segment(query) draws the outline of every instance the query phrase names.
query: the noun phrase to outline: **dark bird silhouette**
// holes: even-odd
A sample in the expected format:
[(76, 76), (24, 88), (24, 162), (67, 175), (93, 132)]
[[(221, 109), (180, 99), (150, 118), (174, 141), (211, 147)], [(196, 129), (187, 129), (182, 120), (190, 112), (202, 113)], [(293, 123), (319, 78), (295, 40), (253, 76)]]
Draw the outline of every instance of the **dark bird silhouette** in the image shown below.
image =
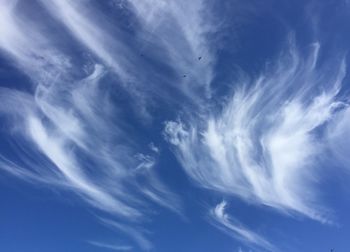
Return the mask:
[(198, 56), (198, 60), (201, 60), (202, 59), (201, 55), (199, 58)]
[(183, 75), (184, 79), (186, 76), (187, 75)]

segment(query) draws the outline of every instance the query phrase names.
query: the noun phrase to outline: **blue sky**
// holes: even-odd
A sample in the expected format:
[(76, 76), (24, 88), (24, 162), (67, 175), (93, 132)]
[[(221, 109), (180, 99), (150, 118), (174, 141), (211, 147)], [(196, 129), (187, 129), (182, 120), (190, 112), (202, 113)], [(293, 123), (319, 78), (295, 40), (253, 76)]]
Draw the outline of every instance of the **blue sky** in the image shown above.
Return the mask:
[(181, 0), (28, 0), (0, 0), (0, 200), (0, 251), (11, 252), (196, 251), (248, 252), (253, 251), (348, 251), (350, 227), (349, 209), (350, 150), (349, 68), (348, 52), (350, 48), (350, 2), (346, 0), (299, 1)]

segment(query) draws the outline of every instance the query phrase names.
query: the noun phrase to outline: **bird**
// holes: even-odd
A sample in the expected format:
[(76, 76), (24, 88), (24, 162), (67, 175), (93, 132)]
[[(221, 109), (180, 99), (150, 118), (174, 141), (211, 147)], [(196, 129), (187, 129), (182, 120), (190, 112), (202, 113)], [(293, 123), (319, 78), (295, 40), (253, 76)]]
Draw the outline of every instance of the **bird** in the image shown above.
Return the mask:
[(199, 58), (198, 56), (198, 60), (201, 60), (202, 59), (201, 55)]

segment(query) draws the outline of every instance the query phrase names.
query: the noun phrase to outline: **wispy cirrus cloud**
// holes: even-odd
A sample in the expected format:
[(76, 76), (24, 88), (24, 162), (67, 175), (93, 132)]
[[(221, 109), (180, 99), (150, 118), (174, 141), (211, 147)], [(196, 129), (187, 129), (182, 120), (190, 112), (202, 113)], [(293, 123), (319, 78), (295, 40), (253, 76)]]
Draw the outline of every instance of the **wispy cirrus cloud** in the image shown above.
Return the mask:
[[(206, 7), (205, 1), (201, 0), (187, 1), (139, 1), (129, 0), (131, 4), (136, 11), (137, 17), (143, 21), (144, 29), (150, 32), (148, 38), (163, 46), (168, 57), (167, 59), (175, 70), (185, 76), (180, 83), (184, 91), (188, 93), (198, 90), (198, 86), (202, 86), (208, 93), (213, 74), (212, 66), (214, 59), (213, 53), (209, 48), (209, 42), (206, 40), (208, 35), (214, 28), (211, 22), (211, 16)], [(191, 94), (192, 99), (199, 99)]]
[(136, 68), (130, 64), (132, 60), (131, 59), (135, 54), (121, 41), (113, 37), (110, 24), (99, 10), (92, 5), (87, 4), (82, 1), (61, 1), (51, 0), (49, 1), (40, 1), (43, 6), (60, 22), (65, 26), (72, 35), (92, 52), (97, 55), (100, 59), (115, 71), (122, 80), (126, 80), (126, 78), (130, 77), (126, 72)]
[[(66, 48), (56, 41), (54, 34), (57, 27), (51, 22), (44, 24), (30, 18), (31, 10), (23, 7), (24, 2), (12, 1), (0, 1), (1, 14), (0, 21), (1, 32), (0, 47), (3, 53), (20, 70), (29, 76), (32, 86), (28, 92), (5, 88), (1, 88), (2, 105), (0, 110), (2, 118), (11, 127), (11, 132), (4, 133), (3, 141), (16, 144), (1, 152), (0, 159), (2, 169), (24, 180), (34, 183), (42, 183), (73, 192), (86, 202), (115, 221), (112, 223), (122, 222), (124, 228), (118, 231), (131, 235), (137, 234), (137, 230), (133, 230), (146, 216), (152, 204), (156, 204), (180, 214), (180, 200), (160, 181), (154, 168), (157, 157), (154, 146), (142, 146), (132, 137), (125, 132), (133, 128), (124, 120), (125, 116), (118, 106), (118, 102), (113, 96), (114, 84), (112, 75), (117, 72), (118, 76), (122, 76), (120, 69), (110, 72), (110, 60), (104, 58), (107, 49), (99, 45), (100, 41), (96, 41), (96, 32), (101, 29), (95, 26), (77, 12), (73, 3), (53, 1), (49, 4), (57, 4), (58, 14), (73, 15), (74, 19), (64, 19), (69, 30), (93, 52), (103, 59), (103, 63), (99, 64), (92, 59), (79, 63), (81, 55), (67, 54)], [(146, 249), (151, 245), (144, 237), (141, 243), (137, 237), (138, 244)], [(40, 14), (47, 13), (37, 5)], [(126, 63), (122, 61), (122, 65), (127, 67)]]
[(250, 245), (258, 246), (259, 247), (265, 249), (269, 251), (277, 251), (277, 249), (265, 239), (256, 233), (244, 226), (240, 223), (236, 221), (230, 216), (226, 213), (227, 201), (223, 201), (214, 207), (216, 208), (211, 209), (210, 213), (211, 219), (211, 223), (221, 230), (229, 235)]
[(133, 248), (130, 246), (128, 246), (116, 245), (102, 242), (92, 241), (87, 242), (92, 245), (97, 247), (102, 248), (109, 250), (118, 251), (131, 251)]
[(319, 44), (311, 45), (308, 57), (302, 57), (292, 42), (288, 50), (277, 60), (274, 67), (267, 68), (258, 78), (249, 79), (244, 77), (239, 80), (231, 96), (226, 99), (220, 112), (204, 114), (199, 118), (182, 118), (178, 121), (167, 122), (165, 129), (165, 134), (168, 140), (174, 147), (174, 151), (185, 170), (192, 179), (201, 186), (221, 192), (237, 196), (247, 201), (260, 205), (267, 205), (283, 212), (298, 213), (323, 222), (328, 222), (327, 214), (318, 201), (316, 182), (322, 172), (318, 166), (317, 157), (324, 152), (325, 135), (319, 130), (329, 122), (337, 119), (337, 113), (344, 107), (344, 103), (337, 97), (345, 74), (345, 65), (344, 60), (335, 59), (328, 62), (318, 62)]
[[(97, 1), (40, 0), (28, 2), (24, 1), (0, 0), (0, 53), (29, 78), (30, 87), (24, 91), (16, 87), (0, 89), (0, 113), (2, 121), (10, 126), (2, 131), (1, 140), (10, 147), (0, 151), (0, 166), (2, 170), (31, 183), (41, 183), (70, 191), (99, 211), (101, 223), (132, 237), (139, 247), (149, 251), (152, 247), (148, 231), (140, 227), (154, 204), (182, 215), (180, 199), (160, 180), (156, 169), (158, 156), (163, 153), (151, 137), (159, 138), (161, 123), (169, 118), (181, 118), (166, 123), (165, 134), (183, 168), (196, 184), (226, 195), (232, 195), (259, 206), (267, 206), (287, 214), (301, 214), (322, 222), (331, 222), (319, 197), (317, 183), (323, 169), (318, 158), (328, 147), (340, 161), (348, 163), (346, 150), (349, 136), (348, 105), (339, 95), (347, 71), (343, 54), (325, 61), (319, 59), (320, 46), (317, 42), (309, 46), (306, 54), (300, 52), (293, 43), (287, 43), (288, 49), (257, 77), (251, 77), (244, 73), (232, 84), (227, 96), (213, 97), (216, 87), (212, 86), (216, 56), (207, 36), (221, 27), (212, 24), (210, 8), (205, 0), (107, 1), (102, 4)], [(273, 246), (258, 234), (248, 229), (225, 212), (226, 201), (211, 210), (211, 223), (241, 241), (271, 250)], [(90, 244), (116, 250), (130, 250), (130, 246), (117, 246), (95, 242)], [(160, 125), (150, 124), (154, 116)]]
[[(56, 18), (58, 22), (64, 25), (71, 35), (115, 73), (118, 78), (117, 84), (131, 95), (137, 111), (145, 118), (151, 117), (148, 110), (152, 105), (152, 100), (155, 98), (163, 103), (176, 102), (173, 97), (174, 91), (179, 95), (184, 95), (190, 98), (185, 101), (189, 103), (197, 103), (205, 96), (211, 96), (209, 87), (213, 76), (212, 69), (214, 58), (206, 38), (208, 33), (213, 30), (210, 20), (210, 13), (206, 10), (204, 1), (198, 0), (189, 3), (185, 1), (172, 1), (166, 3), (162, 1), (126, 1), (118, 5), (111, 5), (111, 11), (126, 17), (125, 20), (115, 19), (111, 16), (106, 16), (94, 3), (88, 4), (82, 1), (39, 1), (44, 8)], [(127, 26), (131, 27), (132, 34), (126, 32), (120, 27)], [(167, 71), (163, 73), (157, 68), (161, 65)], [(199, 91), (203, 96), (197, 95)]]
[(90, 244), (97, 247), (102, 248), (109, 250), (118, 251), (131, 251), (133, 247), (129, 246), (118, 245), (107, 243), (95, 241), (89, 241)]
[(151, 241), (146, 237), (149, 232), (140, 226), (136, 229), (135, 228), (110, 219), (103, 218), (99, 218), (99, 220), (102, 224), (107, 226), (107, 227), (111, 228), (116, 231), (120, 231), (125, 234), (129, 236), (133, 239), (135, 243), (139, 245), (139, 247), (143, 248), (143, 249), (148, 251), (152, 249), (153, 247)]
[(329, 144), (329, 148), (332, 153), (334, 157), (332, 160), (337, 160), (340, 165), (348, 169), (350, 163), (350, 159), (348, 154), (350, 135), (350, 119), (349, 121), (350, 112), (348, 104), (344, 104), (346, 108), (340, 112), (332, 122), (328, 125), (327, 130), (327, 143)]

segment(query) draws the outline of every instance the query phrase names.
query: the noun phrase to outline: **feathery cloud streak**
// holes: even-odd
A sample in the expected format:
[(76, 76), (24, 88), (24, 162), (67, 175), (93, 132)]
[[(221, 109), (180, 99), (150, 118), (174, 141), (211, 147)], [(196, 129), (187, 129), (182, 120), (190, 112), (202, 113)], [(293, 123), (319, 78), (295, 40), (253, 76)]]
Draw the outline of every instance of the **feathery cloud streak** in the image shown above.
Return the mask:
[(248, 229), (236, 221), (225, 212), (227, 205), (227, 201), (223, 201), (218, 204), (215, 208), (211, 210), (210, 215), (211, 213), (212, 224), (222, 231), (235, 238), (241, 240), (246, 243), (261, 247), (269, 251), (278, 251), (270, 243), (263, 238), (257, 234)]
[(325, 136), (318, 132), (320, 128), (336, 117), (337, 112), (343, 108), (344, 104), (336, 98), (346, 72), (344, 60), (335, 59), (328, 62), (318, 62), (319, 44), (313, 44), (309, 57), (303, 58), (293, 45), (276, 63), (274, 68), (269, 68), (255, 79), (242, 78), (239, 84), (222, 108), (221, 112), (203, 115), (201, 119), (184, 118), (176, 122), (167, 122), (165, 129), (165, 135), (174, 148), (175, 153), (188, 175), (201, 186), (225, 193), (237, 196), (249, 202), (270, 206), (278, 210), (302, 214), (322, 222), (328, 221), (317, 199), (317, 189), (315, 182), (321, 172), (317, 166), (317, 156), (323, 152)]
[[(38, 23), (30, 19), (30, 14), (18, 1), (0, 1), (1, 16), (0, 21), (1, 32), (0, 47), (3, 53), (22, 71), (31, 78), (33, 93), (4, 88), (0, 90), (2, 100), (1, 113), (13, 129), (7, 142), (16, 142), (19, 147), (10, 149), (10, 153), (1, 153), (1, 168), (20, 178), (34, 183), (39, 182), (61, 187), (74, 192), (94, 207), (110, 214), (111, 218), (123, 218), (126, 223), (136, 223), (142, 220), (152, 202), (179, 213), (179, 199), (161, 183), (152, 167), (156, 162), (155, 146), (147, 151), (125, 132), (133, 127), (123, 121), (123, 114), (113, 96), (113, 79), (109, 71), (110, 63), (120, 78), (123, 74), (117, 63), (105, 58), (106, 50), (94, 39), (100, 28), (93, 25), (78, 13), (72, 18), (63, 19), (70, 30), (108, 65), (99, 64), (92, 60), (76, 64), (78, 55), (67, 55), (65, 48), (55, 40), (54, 32), (57, 27)], [(70, 2), (54, 2), (64, 15), (76, 11)], [(129, 231), (130, 235), (137, 234), (141, 247), (147, 243), (140, 233)], [(123, 61), (122, 66), (128, 66)]]
[(93, 241), (89, 241), (90, 244), (95, 246), (98, 247), (110, 250), (117, 251), (131, 251), (132, 249), (132, 247), (130, 246), (123, 246), (110, 244), (99, 242)]
[[(209, 32), (213, 31), (214, 28), (210, 21), (210, 14), (206, 10), (205, 2), (202, 0), (195, 0), (190, 2), (181, 0), (179, 1), (141, 1), (129, 0), (136, 11), (138, 17), (142, 20), (145, 27), (158, 42), (165, 47), (168, 54), (171, 65), (175, 67), (177, 71), (185, 74), (189, 78), (181, 84), (185, 91), (190, 92), (191, 85), (199, 86), (204, 86), (208, 93), (210, 83), (212, 79), (212, 65), (214, 58), (213, 54), (209, 48), (208, 42), (205, 37)], [(199, 58), (201, 62), (198, 64)], [(199, 98), (191, 96), (195, 99)]]

